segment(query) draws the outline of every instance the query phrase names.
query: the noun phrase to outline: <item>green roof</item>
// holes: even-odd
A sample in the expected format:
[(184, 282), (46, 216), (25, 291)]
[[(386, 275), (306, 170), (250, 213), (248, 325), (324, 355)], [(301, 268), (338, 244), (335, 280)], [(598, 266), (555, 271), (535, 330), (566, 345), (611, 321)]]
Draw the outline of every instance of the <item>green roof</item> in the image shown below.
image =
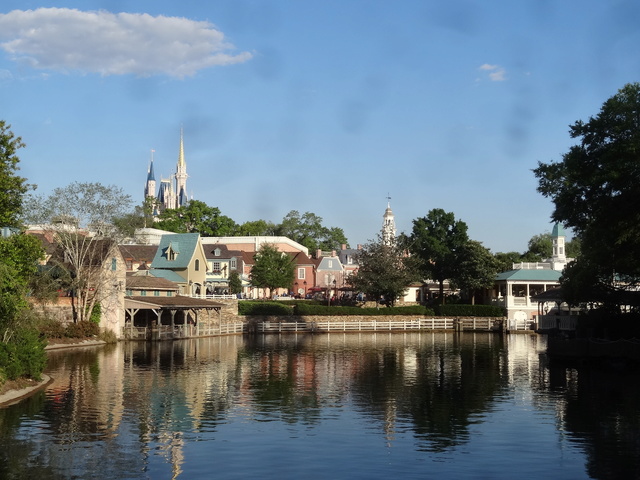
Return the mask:
[[(184, 234), (168, 234), (162, 236), (156, 253), (150, 268), (171, 269), (187, 269), (198, 244), (199, 237), (199, 233), (186, 233)], [(176, 255), (172, 261), (169, 257), (171, 250)]]
[(555, 237), (566, 236), (565, 233), (564, 229), (562, 225), (558, 223), (555, 223), (552, 232), (552, 237)]
[(152, 276), (159, 278), (163, 278), (172, 282), (177, 283), (186, 283), (186, 280), (174, 271), (166, 269), (154, 269), (150, 270)]
[(561, 272), (549, 269), (518, 269), (516, 270), (511, 270), (500, 273), (496, 276), (496, 280), (525, 281), (539, 281), (558, 282), (561, 276)]

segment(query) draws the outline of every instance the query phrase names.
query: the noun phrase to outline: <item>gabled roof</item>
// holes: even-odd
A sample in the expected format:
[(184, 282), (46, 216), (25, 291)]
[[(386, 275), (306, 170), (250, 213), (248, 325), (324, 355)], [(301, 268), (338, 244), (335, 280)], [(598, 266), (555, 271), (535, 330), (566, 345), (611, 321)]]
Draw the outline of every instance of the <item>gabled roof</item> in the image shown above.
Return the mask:
[[(152, 263), (151, 266), (152, 269), (160, 268), (167, 269), (184, 269), (188, 268), (190, 262), (198, 245), (199, 237), (199, 233), (187, 233), (183, 234), (177, 234), (163, 235)], [(169, 257), (170, 250), (177, 253), (172, 261)]]
[(137, 262), (145, 262), (149, 264), (152, 262), (159, 247), (155, 245), (129, 244), (119, 245), (120, 251), (124, 259), (131, 259)]
[[(239, 258), (242, 256), (242, 251), (238, 250), (233, 250), (229, 249), (227, 245), (219, 244), (203, 244), (205, 255), (207, 259), (220, 259), (222, 260), (232, 258), (232, 257)], [(216, 256), (215, 253), (216, 249), (220, 250), (220, 255)]]
[(302, 252), (288, 252), (289, 257), (294, 261), (297, 266), (314, 266), (314, 261), (307, 255)]
[(504, 272), (498, 274), (495, 279), (498, 281), (502, 280), (515, 281), (537, 281), (558, 282), (562, 273), (558, 271), (549, 269), (518, 269), (516, 270), (511, 270)]

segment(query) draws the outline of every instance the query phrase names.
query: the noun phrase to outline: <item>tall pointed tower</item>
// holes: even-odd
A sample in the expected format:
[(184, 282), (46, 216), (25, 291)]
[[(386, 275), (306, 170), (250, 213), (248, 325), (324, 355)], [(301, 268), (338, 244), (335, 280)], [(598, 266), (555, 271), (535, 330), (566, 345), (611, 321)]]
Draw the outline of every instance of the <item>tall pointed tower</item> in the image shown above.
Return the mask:
[(148, 169), (147, 181), (146, 182), (144, 194), (146, 199), (148, 197), (155, 197), (156, 193), (156, 184), (154, 172), (153, 158), (153, 154), (156, 150), (151, 150), (151, 158), (150, 163)]
[(184, 206), (188, 203), (188, 199), (186, 191), (186, 183), (188, 175), (187, 176), (186, 163), (184, 157), (183, 132), (181, 127), (180, 140), (179, 153), (175, 177), (176, 181), (176, 186), (175, 190), (176, 198), (176, 204), (174, 208), (178, 208)]
[(395, 224), (394, 215), (390, 207), (390, 197), (387, 197), (388, 201), (387, 207), (383, 216), (382, 239), (383, 244), (387, 245), (391, 245), (395, 243), (396, 237), (396, 228)]

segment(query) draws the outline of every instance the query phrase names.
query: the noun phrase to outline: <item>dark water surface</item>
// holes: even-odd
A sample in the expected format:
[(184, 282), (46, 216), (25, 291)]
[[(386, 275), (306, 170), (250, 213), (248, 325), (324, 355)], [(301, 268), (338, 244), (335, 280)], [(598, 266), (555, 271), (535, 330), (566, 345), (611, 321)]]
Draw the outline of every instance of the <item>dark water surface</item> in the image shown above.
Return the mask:
[(544, 355), (545, 337), (519, 335), (418, 333), (412, 334), (331, 334), (243, 337), (236, 336), (156, 343), (123, 343), (112, 346), (50, 353), (48, 372), (55, 380), (47, 390), (17, 405), (0, 410), (0, 479), (104, 478), (109, 479), (405, 479), (627, 479), (640, 478), (640, 384), (638, 374), (547, 366)]

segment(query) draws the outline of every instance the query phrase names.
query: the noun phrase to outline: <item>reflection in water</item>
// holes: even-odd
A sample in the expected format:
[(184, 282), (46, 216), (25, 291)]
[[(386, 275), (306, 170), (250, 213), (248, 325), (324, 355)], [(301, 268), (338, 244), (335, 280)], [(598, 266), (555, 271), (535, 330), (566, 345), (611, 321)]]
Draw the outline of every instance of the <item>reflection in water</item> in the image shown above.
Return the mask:
[(122, 343), (113, 346), (50, 353), (48, 370), (55, 380), (47, 390), (17, 405), (0, 410), (0, 478), (212, 478), (244, 478), (258, 475), (262, 478), (354, 478), (421, 477), (502, 478), (637, 478), (640, 472), (637, 440), (640, 429), (637, 407), (640, 391), (637, 375), (547, 366), (544, 360), (544, 337), (516, 335), (429, 333), (393, 334), (333, 334), (328, 335), (232, 336), (159, 343)]

